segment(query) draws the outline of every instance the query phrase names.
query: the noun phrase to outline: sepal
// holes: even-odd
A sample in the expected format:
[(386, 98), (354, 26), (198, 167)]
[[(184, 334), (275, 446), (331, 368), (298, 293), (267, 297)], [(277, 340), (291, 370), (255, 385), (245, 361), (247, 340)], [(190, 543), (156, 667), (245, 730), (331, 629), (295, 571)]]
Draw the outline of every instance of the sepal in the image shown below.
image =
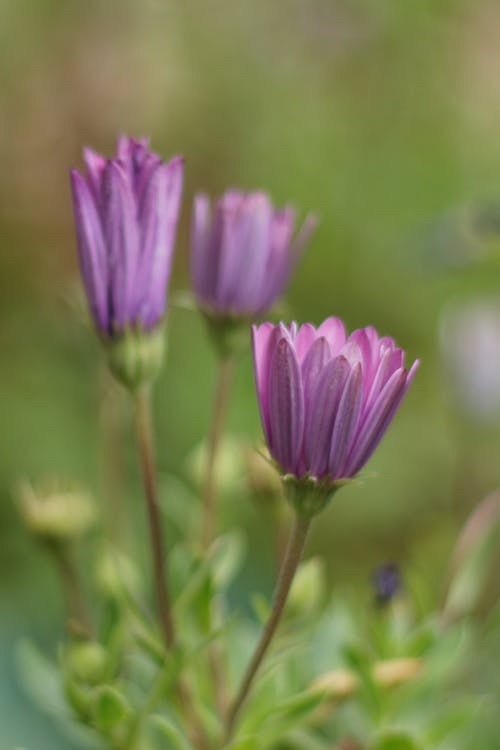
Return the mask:
[(291, 474), (286, 474), (282, 476), (282, 481), (286, 498), (298, 515), (307, 518), (312, 518), (323, 510), (328, 504), (333, 496), (339, 488), (352, 482), (348, 479), (342, 479), (331, 482), (319, 481), (313, 477), (305, 476), (300, 479)]
[(107, 352), (109, 365), (112, 373), (125, 387), (134, 392), (142, 387), (150, 384), (158, 375), (162, 365), (165, 348), (165, 339), (163, 326), (160, 325), (149, 331), (145, 331), (141, 327), (127, 328), (119, 337), (104, 341)]

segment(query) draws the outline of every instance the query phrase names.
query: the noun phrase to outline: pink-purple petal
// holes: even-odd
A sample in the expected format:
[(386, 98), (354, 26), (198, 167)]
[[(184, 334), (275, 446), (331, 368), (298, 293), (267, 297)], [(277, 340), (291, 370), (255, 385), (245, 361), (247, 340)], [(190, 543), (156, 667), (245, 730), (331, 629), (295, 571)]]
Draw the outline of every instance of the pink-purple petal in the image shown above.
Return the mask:
[(331, 439), (328, 466), (328, 472), (333, 479), (341, 478), (347, 454), (352, 444), (353, 438), (358, 426), (362, 406), (363, 394), (363, 372), (361, 363), (357, 362), (352, 368), (344, 387), (335, 418)]
[[(289, 207), (277, 211), (273, 209), (269, 197), (263, 192), (247, 193), (231, 190), (225, 193), (216, 204), (212, 218), (205, 212), (203, 219), (205, 241), (201, 252), (199, 231), (192, 230), (191, 269), (193, 284), (199, 305), (206, 311), (211, 310), (215, 316), (241, 317), (256, 316), (270, 307), (283, 291), (294, 267), (299, 244), (304, 244), (310, 232), (312, 221), (307, 221), (307, 226), (300, 241), (293, 240), (294, 211)], [(199, 202), (195, 207), (195, 218), (200, 211)], [(193, 221), (193, 228), (198, 224), (196, 217)]]
[(271, 453), (285, 471), (293, 473), (297, 472), (300, 461), (300, 455), (303, 437), (304, 421), (304, 404), (300, 368), (294, 351), (287, 338), (279, 338), (271, 358), (269, 378), (269, 403), (270, 443)]
[(358, 472), (371, 456), (389, 425), (404, 395), (407, 376), (406, 370), (401, 369), (396, 371), (385, 385), (375, 402), (364, 422), (357, 437), (347, 462), (346, 471), (347, 475), (352, 476)]
[(344, 324), (339, 318), (333, 317), (329, 317), (317, 328), (317, 336), (325, 336), (329, 343), (332, 351), (332, 355), (335, 356), (340, 352), (346, 341), (346, 336)]
[(305, 463), (312, 476), (319, 478), (327, 474), (330, 449), (330, 440), (334, 422), (343, 389), (350, 370), (349, 364), (344, 357), (338, 356), (327, 363), (318, 379), (317, 385), (308, 402), (308, 408), (305, 421), (304, 444), (304, 451)]
[(109, 314), (107, 302), (108, 278), (108, 271), (106, 261), (106, 253), (100, 218), (95, 203), (91, 189), (85, 180), (76, 170), (72, 170), (70, 174), (77, 238), (79, 263), (91, 310), (97, 328), (104, 332), (108, 332), (110, 325)]
[(108, 160), (90, 149), (84, 149), (84, 159), (87, 169), (87, 179), (72, 175), (75, 218), (77, 229), (81, 265), (90, 305), (99, 328), (106, 336), (119, 336), (126, 327), (141, 324), (145, 329), (156, 325), (164, 312), (166, 301), (166, 287), (169, 275), (182, 187), (182, 159), (176, 157), (165, 166), (157, 155), (150, 151), (147, 138), (137, 140), (121, 135), (117, 142), (116, 156)]
[(313, 395), (316, 391), (318, 380), (327, 363), (331, 358), (331, 351), (329, 343), (325, 337), (320, 337), (310, 346), (308, 351), (301, 364), (303, 386), (306, 411), (311, 401)]

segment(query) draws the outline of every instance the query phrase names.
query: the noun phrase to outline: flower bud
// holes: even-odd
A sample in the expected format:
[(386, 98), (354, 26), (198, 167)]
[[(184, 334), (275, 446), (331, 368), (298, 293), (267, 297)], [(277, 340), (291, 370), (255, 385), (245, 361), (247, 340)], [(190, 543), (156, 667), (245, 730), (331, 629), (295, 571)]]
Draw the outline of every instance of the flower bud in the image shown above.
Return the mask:
[(105, 548), (99, 557), (95, 571), (95, 578), (97, 586), (102, 593), (112, 598), (122, 598), (125, 593), (130, 593), (137, 594), (140, 589), (140, 577), (137, 569), (133, 561), (123, 553)]
[(108, 660), (108, 656), (106, 651), (100, 643), (93, 641), (82, 641), (74, 644), (70, 647), (68, 655), (68, 666), (73, 676), (85, 683), (93, 685), (98, 684), (105, 679)]
[[(241, 458), (241, 447), (236, 437), (225, 436), (221, 441), (217, 451), (214, 473), (216, 485), (222, 494), (234, 491), (237, 484), (241, 479), (244, 473), (244, 469)], [(187, 459), (187, 469), (190, 476), (197, 486), (202, 487), (205, 476), (207, 461), (207, 444), (203, 442), (194, 447)]]
[(375, 596), (375, 601), (378, 606), (382, 607), (388, 605), (402, 590), (402, 585), (401, 574), (398, 566), (394, 563), (389, 562), (378, 566), (374, 571), (372, 575), (371, 580)]
[(96, 520), (96, 512), (94, 504), (88, 493), (79, 488), (63, 487), (56, 483), (50, 484), (33, 486), (27, 481), (22, 481), (19, 486), (17, 492), (16, 503), (21, 516), (26, 526), (34, 535), (51, 542), (59, 542), (71, 539), (85, 534), (94, 524)]

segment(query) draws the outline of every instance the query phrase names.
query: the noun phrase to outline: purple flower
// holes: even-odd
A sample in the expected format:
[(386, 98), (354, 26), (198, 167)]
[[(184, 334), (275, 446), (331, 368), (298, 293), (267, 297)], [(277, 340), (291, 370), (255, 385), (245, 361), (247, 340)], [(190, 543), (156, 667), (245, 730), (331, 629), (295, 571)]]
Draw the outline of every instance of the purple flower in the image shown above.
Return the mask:
[(158, 323), (166, 309), (166, 294), (181, 197), (183, 173), (183, 158), (176, 157), (166, 164), (154, 153), (149, 150), (148, 139), (136, 140), (123, 136), (118, 139), (116, 155), (109, 160), (89, 149), (84, 149), (85, 176), (75, 170), (71, 171), (74, 214), (77, 232), (80, 267), (91, 311), (98, 331), (106, 337), (111, 338), (118, 336), (127, 328), (134, 327), (150, 330)]
[(380, 606), (388, 605), (402, 590), (402, 583), (400, 569), (395, 563), (389, 562), (378, 566), (374, 571), (371, 578), (375, 596), (376, 603)]
[(252, 317), (266, 311), (282, 293), (299, 258), (316, 224), (312, 216), (308, 216), (298, 235), (294, 237), (295, 212), (289, 207), (275, 211), (266, 193), (245, 193), (232, 190), (226, 192), (211, 211), (209, 199), (203, 194), (195, 197), (192, 226), (191, 257), (192, 281), (199, 306), (218, 317)]
[(290, 327), (268, 323), (253, 327), (253, 345), (255, 377), (262, 422), (270, 452), (283, 471), (298, 478), (309, 477), (327, 485), (354, 477), (368, 460), (380, 441), (410, 385), (418, 365), (417, 360), (409, 371), (404, 367), (404, 352), (395, 345), (393, 339), (379, 336), (372, 327), (355, 331), (347, 338), (342, 321), (332, 316), (317, 328), (307, 322), (298, 329), (294, 322)]

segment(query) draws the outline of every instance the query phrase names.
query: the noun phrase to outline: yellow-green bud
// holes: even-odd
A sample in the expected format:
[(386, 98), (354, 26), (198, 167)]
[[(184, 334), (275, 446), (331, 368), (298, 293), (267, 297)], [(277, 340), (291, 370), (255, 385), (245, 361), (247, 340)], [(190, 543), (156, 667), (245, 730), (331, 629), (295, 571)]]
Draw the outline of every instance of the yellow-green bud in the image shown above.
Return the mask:
[(105, 679), (108, 660), (107, 652), (102, 645), (94, 641), (83, 641), (74, 644), (70, 647), (68, 655), (68, 666), (73, 676), (82, 682), (92, 685), (98, 684)]
[(55, 482), (33, 486), (27, 481), (22, 481), (19, 485), (17, 492), (16, 503), (21, 516), (27, 528), (35, 535), (48, 541), (59, 542), (83, 535), (95, 524), (97, 515), (95, 506), (89, 494), (80, 488), (68, 486), (64, 487), (59, 483)]
[(104, 549), (102, 553), (99, 557), (95, 571), (95, 577), (97, 585), (102, 592), (108, 596), (115, 598), (121, 598), (126, 593), (132, 593), (137, 594), (140, 589), (140, 577), (137, 569), (132, 560), (122, 553), (115, 550)]
[[(214, 472), (215, 482), (221, 493), (232, 492), (244, 474), (244, 467), (241, 458), (241, 447), (236, 439), (229, 436), (221, 439), (217, 452)], [(188, 471), (197, 486), (202, 486), (205, 476), (208, 457), (206, 443), (199, 443), (188, 456), (187, 465)]]

